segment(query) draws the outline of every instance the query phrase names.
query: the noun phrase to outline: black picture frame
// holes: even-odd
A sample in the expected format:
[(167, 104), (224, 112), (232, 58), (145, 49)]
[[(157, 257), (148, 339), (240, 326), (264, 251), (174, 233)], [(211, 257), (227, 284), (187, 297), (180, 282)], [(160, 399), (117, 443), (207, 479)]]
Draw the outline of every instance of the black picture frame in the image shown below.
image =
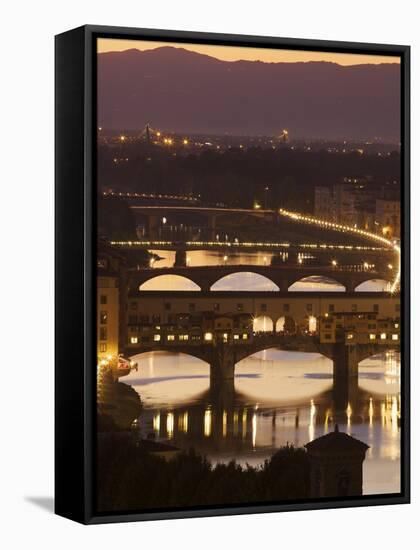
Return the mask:
[[(56, 144), (55, 155), (55, 282), (55, 512), (64, 517), (87, 524), (210, 516), (409, 503), (410, 499), (410, 200), (410, 46), (202, 33), (195, 32), (126, 28), (88, 25), (57, 35), (55, 41), (55, 58), (56, 68), (55, 91)], [(401, 378), (403, 400), (401, 434), (401, 493), (392, 494), (269, 504), (252, 503), (243, 506), (182, 509), (137, 513), (99, 514), (94, 507), (95, 406), (96, 371), (88, 367), (96, 362), (95, 277), (96, 175), (96, 41), (99, 37), (134, 39), (273, 48), (401, 56), (401, 162), (403, 215), (401, 269), (402, 290), (401, 316), (404, 321), (404, 329), (401, 340), (404, 367)]]

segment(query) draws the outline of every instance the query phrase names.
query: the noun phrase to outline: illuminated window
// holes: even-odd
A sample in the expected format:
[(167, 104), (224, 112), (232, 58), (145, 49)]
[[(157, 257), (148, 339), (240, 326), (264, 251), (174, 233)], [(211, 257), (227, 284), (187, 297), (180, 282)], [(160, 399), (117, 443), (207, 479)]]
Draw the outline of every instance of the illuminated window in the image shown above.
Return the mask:
[(207, 331), (204, 335), (204, 340), (207, 341), (211, 341), (213, 337), (212, 333), (208, 332)]
[(309, 332), (315, 332), (317, 328), (317, 321), (316, 317), (312, 316), (310, 316), (308, 320), (308, 328)]
[(239, 335), (238, 334), (234, 334), (233, 338), (235, 339), (233, 340), (238, 340), (239, 339)]
[(371, 340), (375, 340), (376, 338), (376, 334), (369, 334), (369, 339)]
[(154, 334), (154, 341), (157, 342), (161, 340), (161, 335), (159, 334)]
[(397, 340), (399, 339), (399, 335), (397, 334), (392, 334), (392, 340)]
[(247, 333), (243, 333), (242, 338), (243, 340), (247, 340), (248, 339), (248, 335)]
[(380, 338), (383, 340), (385, 340), (387, 337), (386, 333), (381, 333)]
[[(167, 338), (168, 341), (173, 341), (175, 340), (175, 336), (172, 334), (170, 335), (168, 335)], [(160, 335), (156, 335), (154, 336), (158, 336)]]
[(225, 333), (223, 335), (223, 342), (227, 342), (228, 340), (228, 335), (229, 334)]
[(187, 334), (182, 334), (184, 335), (179, 335), (179, 340), (182, 341), (187, 341), (189, 339), (189, 335)]
[(354, 334), (352, 333), (348, 333), (347, 335), (347, 339), (350, 340), (354, 338)]
[(399, 328), (399, 324), (397, 323), (395, 323), (394, 326), (395, 328)]
[(132, 336), (130, 339), (130, 343), (133, 344), (137, 344), (138, 342), (138, 337), (136, 336)]
[(100, 343), (99, 348), (99, 350), (101, 353), (106, 352), (107, 348), (107, 344), (105, 343)]

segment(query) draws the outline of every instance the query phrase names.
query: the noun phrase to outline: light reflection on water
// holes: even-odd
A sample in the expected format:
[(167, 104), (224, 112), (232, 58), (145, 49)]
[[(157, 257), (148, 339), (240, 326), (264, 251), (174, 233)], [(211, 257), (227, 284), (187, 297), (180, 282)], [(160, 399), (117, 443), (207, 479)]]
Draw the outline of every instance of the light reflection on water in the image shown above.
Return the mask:
[(209, 366), (196, 358), (164, 352), (154, 352), (138, 356), (139, 370), (121, 380), (131, 384), (141, 396), (144, 405), (139, 424), (143, 437), (153, 432), (159, 439), (168, 440), (182, 448), (194, 447), (214, 462), (235, 459), (241, 463), (260, 464), (281, 446), (289, 443), (299, 446), (332, 430), (337, 422), (342, 431), (349, 433), (370, 445), (364, 465), (364, 494), (399, 492), (400, 432), (398, 425), (400, 412), (399, 376), (400, 370), (399, 357), (393, 352), (361, 362), (359, 373), (359, 389), (351, 396), (346, 408), (339, 410), (334, 402), (332, 390), (332, 363), (321, 355), (272, 349), (257, 354), (237, 364), (234, 394), (216, 400), (209, 391)]

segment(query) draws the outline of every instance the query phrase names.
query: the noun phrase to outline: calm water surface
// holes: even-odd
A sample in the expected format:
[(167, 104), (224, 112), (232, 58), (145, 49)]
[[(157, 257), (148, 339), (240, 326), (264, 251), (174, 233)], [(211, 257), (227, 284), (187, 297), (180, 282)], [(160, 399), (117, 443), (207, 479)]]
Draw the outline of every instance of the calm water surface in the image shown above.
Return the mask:
[(336, 422), (340, 429), (371, 445), (364, 464), (364, 494), (399, 492), (400, 446), (400, 431), (398, 425), (400, 410), (400, 363), (398, 354), (390, 352), (365, 361), (360, 366), (359, 385), (345, 409), (338, 409), (332, 394), (332, 362), (318, 354), (291, 352), (270, 349), (248, 358), (237, 365), (233, 393), (219, 401), (211, 397), (209, 379), (209, 366), (196, 358), (180, 354), (154, 352), (138, 356), (139, 369), (123, 379), (124, 383), (132, 385), (142, 398), (144, 408), (139, 419), (139, 429), (144, 437), (153, 432), (158, 440), (167, 440), (182, 448), (194, 447), (214, 462), (235, 459), (241, 463), (260, 464), (281, 446), (290, 443), (299, 446), (333, 429)]

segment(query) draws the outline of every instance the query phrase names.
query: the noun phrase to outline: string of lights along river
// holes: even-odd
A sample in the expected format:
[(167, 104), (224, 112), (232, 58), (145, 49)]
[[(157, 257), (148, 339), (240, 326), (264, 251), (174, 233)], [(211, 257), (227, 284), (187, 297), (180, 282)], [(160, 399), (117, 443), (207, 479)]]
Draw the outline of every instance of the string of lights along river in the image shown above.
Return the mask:
[[(138, 420), (139, 430), (145, 438), (153, 434), (157, 440), (167, 441), (183, 449), (195, 448), (213, 463), (235, 460), (242, 464), (260, 465), (281, 446), (288, 443), (299, 446), (333, 429), (335, 422), (343, 430), (366, 442), (370, 446), (364, 466), (364, 494), (399, 492), (400, 456), (400, 355), (392, 351), (366, 360), (360, 364), (358, 386), (350, 396), (346, 406), (338, 408), (333, 395), (332, 362), (319, 354), (268, 349), (242, 361), (236, 367), (233, 395), (225, 399), (217, 399), (210, 393), (209, 365), (191, 356), (166, 352), (154, 352), (137, 356), (139, 369), (120, 381), (133, 386), (143, 401), (143, 410)], [(223, 290), (272, 290), (269, 281), (260, 280), (258, 275), (241, 273), (224, 280)], [(223, 252), (211, 251), (188, 251), (189, 266), (218, 265), (227, 261)], [(230, 254), (228, 260), (231, 264), (262, 265), (272, 260), (268, 252)], [(293, 290), (341, 291), (341, 287), (323, 279), (297, 283)], [(173, 266), (175, 251), (153, 250), (162, 260), (155, 261), (154, 268)], [(149, 290), (167, 290), (171, 282), (153, 279), (147, 283)], [(363, 290), (383, 290), (382, 282), (369, 281)], [(182, 285), (178, 290), (190, 290), (188, 282), (172, 281)]]

